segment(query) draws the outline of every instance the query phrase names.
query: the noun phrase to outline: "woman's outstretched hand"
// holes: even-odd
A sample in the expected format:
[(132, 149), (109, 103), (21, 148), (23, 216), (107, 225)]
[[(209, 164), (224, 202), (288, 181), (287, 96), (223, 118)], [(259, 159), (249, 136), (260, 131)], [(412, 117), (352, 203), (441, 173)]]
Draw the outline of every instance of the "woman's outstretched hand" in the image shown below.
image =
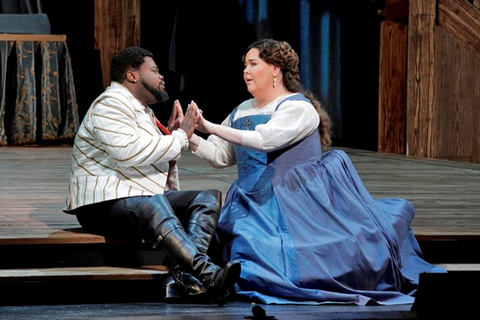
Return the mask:
[(194, 106), (198, 108), (198, 111), (196, 118), (196, 125), (195, 129), (203, 133), (210, 134), (214, 133), (213, 132), (214, 124), (204, 118), (203, 113), (201, 109), (199, 109), (197, 105), (193, 100), (189, 105), (190, 106)]
[(192, 138), (193, 133), (196, 128), (196, 124), (198, 119), (199, 113), (197, 105), (192, 103), (188, 105), (188, 106), (182, 121), (180, 124), (180, 128), (187, 134), (188, 139)]

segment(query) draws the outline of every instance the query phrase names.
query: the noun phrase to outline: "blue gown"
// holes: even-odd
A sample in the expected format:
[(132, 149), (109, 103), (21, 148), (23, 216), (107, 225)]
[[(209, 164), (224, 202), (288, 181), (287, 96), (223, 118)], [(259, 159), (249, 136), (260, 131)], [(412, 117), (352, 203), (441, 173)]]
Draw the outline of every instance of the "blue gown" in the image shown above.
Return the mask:
[[(319, 130), (295, 145), (273, 152), (261, 152), (239, 146), (235, 147), (239, 177), (228, 190), (219, 221), (217, 235), (222, 247), (224, 261), (239, 260), (242, 266), (241, 276), (236, 286), (236, 291), (240, 298), (259, 303), (272, 304), (349, 304), (364, 305), (372, 303), (388, 305), (413, 303), (420, 272), (447, 272), (423, 260), (421, 250), (410, 227), (414, 214), (413, 204), (405, 199), (373, 199), (366, 189), (347, 154), (343, 151), (334, 149), (322, 154)], [(254, 115), (232, 121), (232, 127), (251, 131), (256, 125), (267, 122), (271, 116), (265, 115)], [(304, 95), (298, 94), (288, 99), (305, 99)]]

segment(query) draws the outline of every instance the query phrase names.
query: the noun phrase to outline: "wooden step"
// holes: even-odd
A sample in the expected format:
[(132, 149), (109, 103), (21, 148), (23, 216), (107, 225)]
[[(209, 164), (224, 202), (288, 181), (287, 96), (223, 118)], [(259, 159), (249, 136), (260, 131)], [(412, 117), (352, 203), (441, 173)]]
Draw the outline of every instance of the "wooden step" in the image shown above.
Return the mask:
[[(104, 266), (82, 267), (52, 268), (32, 268), (10, 269), (0, 269), (0, 282), (37, 282), (60, 281), (117, 281), (162, 280), (165, 278), (169, 271), (167, 266), (157, 265), (147, 265), (138, 267), (122, 267)], [(435, 265), (445, 269), (449, 272), (470, 271), (480, 271), (480, 264), (448, 263)]]
[(439, 263), (434, 265), (441, 267), (445, 269), (449, 272), (453, 272), (472, 271), (480, 271), (480, 264), (476, 263)]
[(0, 305), (5, 306), (19, 305), (80, 304), (151, 302), (157, 303), (163, 301), (164, 293), (163, 285), (168, 273), (168, 268), (160, 265), (147, 265), (139, 267), (113, 267), (109, 266), (87, 267), (43, 268), (0, 269), (0, 283), (3, 293)]
[(38, 268), (32, 269), (28, 268), (16, 269), (0, 269), (0, 282), (4, 283), (7, 282), (31, 282), (70, 281), (129, 281), (152, 280), (164, 280), (168, 272), (168, 267), (160, 265), (149, 265), (138, 267), (120, 267), (104, 266), (82, 267), (52, 268)]
[(85, 232), (82, 227), (77, 227), (59, 230), (40, 223), (30, 222), (22, 227), (18, 224), (13, 227), (4, 226), (0, 226), (0, 230), (2, 234), (0, 238), (0, 245), (33, 245), (56, 244), (97, 244), (120, 243), (124, 243), (141, 244), (141, 241), (130, 239), (122, 239), (102, 236)]

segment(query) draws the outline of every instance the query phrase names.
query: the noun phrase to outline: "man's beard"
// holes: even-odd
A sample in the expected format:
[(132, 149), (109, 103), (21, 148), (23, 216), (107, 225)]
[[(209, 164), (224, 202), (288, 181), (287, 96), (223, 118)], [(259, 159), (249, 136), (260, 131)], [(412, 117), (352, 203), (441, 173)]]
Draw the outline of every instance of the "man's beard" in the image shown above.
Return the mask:
[(140, 83), (156, 98), (157, 102), (164, 102), (168, 100), (169, 98), (169, 96), (167, 92), (165, 91), (163, 91), (148, 85), (147, 83), (143, 81), (143, 78)]

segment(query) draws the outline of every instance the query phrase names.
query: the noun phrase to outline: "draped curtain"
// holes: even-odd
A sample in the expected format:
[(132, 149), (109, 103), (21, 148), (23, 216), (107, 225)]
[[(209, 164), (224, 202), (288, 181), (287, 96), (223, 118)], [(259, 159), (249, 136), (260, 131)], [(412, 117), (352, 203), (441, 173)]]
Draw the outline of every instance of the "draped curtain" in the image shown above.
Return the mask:
[(300, 63), (301, 81), (303, 86), (314, 94), (323, 104), (332, 119), (333, 138), (340, 138), (342, 133), (341, 76), (341, 66), (340, 62), (341, 52), (341, 39), (338, 8), (338, 0), (325, 0), (319, 1), (303, 0), (291, 1), (287, 4), (278, 1), (264, 0), (237, 0), (245, 12), (247, 22), (255, 27), (257, 39), (264, 38), (273, 38), (287, 41), (292, 45), (299, 55)]
[(42, 13), (42, 6), (40, 0), (0, 0), (0, 13), (9, 14), (29, 14)]
[[(173, 14), (167, 14), (164, 20), (170, 19), (173, 30), (167, 57), (169, 70), (180, 79), (178, 87), (173, 85), (173, 77), (169, 75), (169, 92), (175, 97), (174, 87), (178, 88), (179, 96), (188, 102), (193, 98), (204, 111), (213, 110), (204, 114), (212, 121), (219, 122), (243, 99), (251, 97), (246, 90), (242, 75), (243, 64), (240, 60), (244, 49), (254, 40), (262, 38), (271, 38), (288, 41), (299, 54), (302, 85), (321, 101), (332, 119), (332, 137), (335, 145), (377, 151), (378, 137), (378, 119), (379, 17), (375, 2), (368, 0), (293, 0), (286, 2), (267, 0), (232, 0), (213, 3), (176, 0)], [(155, 40), (158, 46), (158, 34), (153, 37), (146, 36), (142, 42)], [(217, 99), (215, 93), (226, 95), (229, 99)], [(228, 36), (219, 35), (222, 30), (228, 30)], [(142, 35), (148, 32), (147, 28), (142, 28)]]
[(115, 53), (124, 48), (130, 46), (138, 46), (140, 43), (140, 24), (141, 0), (94, 0), (94, 48), (101, 52), (100, 57), (101, 63), (103, 84), (104, 88), (108, 87), (110, 83), (110, 68), (111, 60)]

